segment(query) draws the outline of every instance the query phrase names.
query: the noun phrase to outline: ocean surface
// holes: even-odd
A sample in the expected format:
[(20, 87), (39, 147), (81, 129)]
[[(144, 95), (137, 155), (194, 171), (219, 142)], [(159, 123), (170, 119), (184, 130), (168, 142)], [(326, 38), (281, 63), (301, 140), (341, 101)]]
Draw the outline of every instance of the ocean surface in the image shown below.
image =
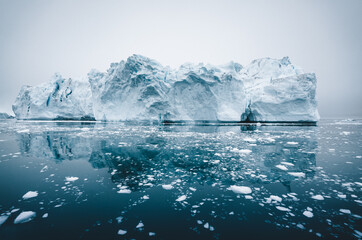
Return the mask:
[(223, 239), (362, 239), (362, 233), (362, 174), (362, 120), (322, 120), (315, 126), (205, 126), (143, 125), (123, 123), (81, 122), (51, 122), (7, 120), (0, 122), (0, 239)]

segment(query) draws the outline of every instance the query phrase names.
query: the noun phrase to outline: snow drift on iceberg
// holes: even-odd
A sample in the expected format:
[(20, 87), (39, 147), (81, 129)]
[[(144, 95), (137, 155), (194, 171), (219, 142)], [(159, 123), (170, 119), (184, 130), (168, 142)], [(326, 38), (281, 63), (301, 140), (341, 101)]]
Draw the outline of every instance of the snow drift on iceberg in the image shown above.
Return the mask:
[(140, 55), (133, 55), (126, 60), (116, 63), (112, 63), (106, 73), (93, 70), (87, 75), (89, 83), (72, 80), (66, 80), (57, 74), (50, 82), (36, 87), (23, 87), (13, 107), (17, 119), (92, 119), (109, 121), (144, 120), (186, 120), (272, 122), (316, 122), (319, 118), (316, 99), (316, 78), (314, 73), (305, 73), (299, 68), (292, 65), (288, 57), (279, 60), (268, 58), (254, 60), (249, 66), (244, 67), (237, 63), (232, 62), (222, 66), (214, 66), (207, 64), (185, 64), (176, 69), (165, 67), (156, 61)]

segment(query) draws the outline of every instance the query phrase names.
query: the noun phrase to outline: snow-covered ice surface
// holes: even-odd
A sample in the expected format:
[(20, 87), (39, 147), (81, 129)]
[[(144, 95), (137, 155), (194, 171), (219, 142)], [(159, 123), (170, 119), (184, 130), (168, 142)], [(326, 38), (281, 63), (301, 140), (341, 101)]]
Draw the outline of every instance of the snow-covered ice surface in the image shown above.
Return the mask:
[(312, 73), (304, 73), (302, 69), (293, 65), (287, 56), (281, 59), (264, 58), (255, 60), (245, 67), (233, 62), (222, 66), (214, 66), (207, 64), (185, 64), (176, 69), (163, 66), (156, 61), (140, 55), (132, 55), (127, 60), (111, 64), (107, 72), (100, 72), (96, 70), (91, 70), (83, 81), (74, 79), (65, 79), (59, 74), (55, 74), (51, 81), (34, 87), (23, 86), (13, 106), (14, 113), (18, 119), (93, 119), (105, 121), (127, 121), (131, 120), (144, 121), (176, 120), (247, 121), (271, 121), (288, 122), (292, 121), (315, 122), (319, 119), (316, 97), (316, 76)]
[[(66, 239), (232, 239), (241, 234), (247, 239), (361, 239), (362, 194), (361, 162), (362, 158), (362, 120), (344, 121), (323, 120), (316, 126), (209, 126), (143, 125), (132, 123), (72, 122), (46, 122), (5, 120), (0, 122), (0, 152), (0, 239), (49, 239), (56, 235)], [(34, 196), (24, 201), (23, 196)]]

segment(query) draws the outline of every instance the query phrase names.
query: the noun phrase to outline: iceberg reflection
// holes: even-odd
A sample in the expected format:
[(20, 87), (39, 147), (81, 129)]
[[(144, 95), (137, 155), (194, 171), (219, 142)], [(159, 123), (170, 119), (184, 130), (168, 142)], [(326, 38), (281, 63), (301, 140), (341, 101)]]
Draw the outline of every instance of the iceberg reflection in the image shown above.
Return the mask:
[(180, 179), (184, 181), (202, 184), (206, 181), (211, 184), (229, 185), (247, 181), (253, 184), (262, 184), (282, 182), (290, 192), (290, 182), (299, 177), (309, 178), (314, 176), (318, 144), (314, 127), (288, 126), (194, 126), (142, 126), (98, 123), (87, 125), (76, 123), (70, 125), (59, 123), (33, 124), (29, 125), (31, 131), (17, 133), (21, 152), (25, 156), (50, 159), (60, 164), (64, 161), (75, 160), (84, 160), (89, 162), (93, 168), (108, 168), (113, 182), (134, 191)]

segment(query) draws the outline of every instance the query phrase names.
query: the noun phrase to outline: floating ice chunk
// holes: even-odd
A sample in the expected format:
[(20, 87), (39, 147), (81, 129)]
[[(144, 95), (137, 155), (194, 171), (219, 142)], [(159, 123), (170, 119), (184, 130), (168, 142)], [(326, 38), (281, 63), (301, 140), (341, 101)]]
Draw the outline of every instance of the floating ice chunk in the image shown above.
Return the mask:
[(345, 199), (346, 197), (346, 195), (344, 194), (338, 194), (337, 196), (340, 198)]
[(43, 214), (42, 218), (47, 218), (48, 217), (48, 213), (44, 213), (46, 214)]
[(285, 162), (281, 162), (281, 164), (290, 166), (294, 166), (294, 164), (293, 163)]
[(351, 211), (348, 209), (340, 209), (340, 212), (347, 214), (351, 214)]
[(22, 212), (18, 215), (14, 221), (14, 224), (25, 223), (30, 221), (36, 217), (36, 213), (32, 211), (24, 211)]
[(276, 166), (276, 167), (284, 171), (287, 171), (289, 169), (283, 165), (279, 165), (281, 164), (277, 165)]
[(136, 227), (136, 228), (140, 228), (144, 227), (144, 225), (141, 220)]
[(155, 236), (157, 234), (153, 232), (149, 232), (149, 236)]
[(209, 227), (209, 223), (205, 223), (204, 226), (204, 228), (208, 229)]
[(24, 194), (22, 198), (25, 200), (31, 198), (37, 197), (38, 196), (38, 192), (36, 191), (29, 191), (25, 194)]
[(239, 186), (233, 185), (229, 187), (228, 190), (230, 190), (234, 192), (234, 193), (241, 194), (248, 194), (252, 193), (252, 191), (250, 187), (243, 186)]
[(40, 171), (40, 172), (44, 172), (48, 170), (48, 166), (47, 165), (43, 167)]
[(303, 230), (305, 229), (304, 225), (303, 225), (299, 223), (299, 224), (296, 225), (297, 227)]
[(1, 216), (0, 217), (0, 226), (8, 219), (9, 215), (3, 215)]
[(362, 232), (358, 231), (359, 230), (354, 230), (355, 234), (356, 237), (361, 238), (362, 236)]
[(117, 193), (128, 194), (132, 193), (131, 192), (131, 190), (127, 189), (119, 189), (121, 190), (117, 191)]
[(355, 184), (361, 187), (362, 187), (362, 183), (358, 182), (354, 182)]
[(275, 139), (268, 137), (269, 138), (265, 138), (264, 140), (271, 143), (271, 142), (275, 142)]
[(309, 218), (311, 218), (315, 215), (310, 211), (307, 211), (307, 210), (303, 212), (303, 215)]
[(281, 211), (289, 211), (287, 212), (292, 211), (288, 208), (280, 206), (276, 206), (277, 209)]
[(245, 199), (249, 199), (249, 200), (254, 198), (250, 195), (245, 195)]
[(299, 172), (288, 172), (288, 174), (293, 176), (296, 177), (305, 177), (305, 173)]
[(240, 152), (238, 153), (245, 154), (250, 154), (252, 151), (248, 149), (242, 149), (238, 151)]
[(324, 197), (321, 195), (315, 195), (311, 197), (312, 199), (319, 200), (324, 200)]
[(197, 223), (201, 225), (202, 223), (202, 221), (201, 220), (197, 220)]
[(120, 216), (116, 218), (118, 224), (122, 222), (123, 217), (121, 216)]
[(186, 200), (186, 195), (183, 195), (179, 197), (175, 200), (179, 202)]
[(210, 231), (214, 231), (216, 229), (212, 226), (210, 226), (209, 229)]
[(273, 195), (272, 194), (269, 198), (275, 201), (280, 202), (282, 201), (282, 198), (278, 196)]
[(243, 139), (245, 140), (244, 141), (252, 143), (256, 143), (256, 139), (255, 139), (248, 137)]
[(142, 199), (147, 200), (149, 199), (149, 196), (148, 195), (144, 195), (142, 198)]
[(288, 145), (298, 145), (298, 142), (287, 142)]
[(65, 177), (65, 181), (69, 182), (73, 182), (79, 179), (78, 177)]
[(170, 190), (174, 188), (171, 184), (165, 184), (167, 185), (162, 185), (162, 188), (166, 190)]
[(125, 230), (119, 229), (118, 231), (118, 235), (124, 235), (128, 232)]
[(12, 213), (19, 211), (21, 209), (15, 209), (11, 210), (11, 214)]
[(189, 187), (190, 190), (194, 192), (196, 191), (196, 189), (192, 187)]

